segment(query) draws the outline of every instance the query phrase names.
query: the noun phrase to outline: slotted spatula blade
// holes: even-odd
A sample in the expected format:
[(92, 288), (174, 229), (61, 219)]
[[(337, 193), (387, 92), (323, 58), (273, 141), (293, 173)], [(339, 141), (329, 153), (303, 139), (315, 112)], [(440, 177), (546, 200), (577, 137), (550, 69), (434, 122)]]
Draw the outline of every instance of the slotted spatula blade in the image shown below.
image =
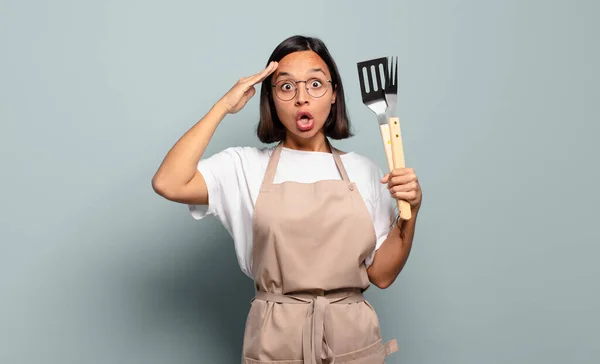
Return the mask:
[(362, 99), (364, 104), (372, 110), (377, 116), (379, 124), (387, 124), (386, 116), (387, 104), (385, 96), (385, 75), (384, 73), (388, 66), (386, 57), (382, 57), (376, 59), (368, 60), (357, 63), (358, 73)]

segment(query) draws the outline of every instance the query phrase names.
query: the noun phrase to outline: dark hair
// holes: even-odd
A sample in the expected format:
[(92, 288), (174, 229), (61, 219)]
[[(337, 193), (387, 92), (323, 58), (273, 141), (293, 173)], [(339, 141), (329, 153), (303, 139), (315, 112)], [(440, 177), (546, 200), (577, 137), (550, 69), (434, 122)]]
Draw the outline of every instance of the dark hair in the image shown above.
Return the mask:
[[(325, 62), (331, 74), (332, 87), (336, 90), (336, 100), (332, 105), (331, 110), (324, 125), (325, 136), (334, 139), (344, 139), (353, 136), (350, 127), (350, 122), (346, 106), (342, 81), (337, 66), (329, 52), (323, 41), (317, 38), (296, 35), (286, 39), (275, 48), (267, 62), (267, 66), (272, 61), (279, 61), (287, 55), (294, 52), (311, 50), (318, 54)], [(260, 96), (260, 117), (256, 132), (259, 140), (265, 143), (271, 143), (281, 141), (285, 139), (286, 129), (279, 119), (274, 105), (271, 81), (271, 77), (268, 77), (262, 82)]]

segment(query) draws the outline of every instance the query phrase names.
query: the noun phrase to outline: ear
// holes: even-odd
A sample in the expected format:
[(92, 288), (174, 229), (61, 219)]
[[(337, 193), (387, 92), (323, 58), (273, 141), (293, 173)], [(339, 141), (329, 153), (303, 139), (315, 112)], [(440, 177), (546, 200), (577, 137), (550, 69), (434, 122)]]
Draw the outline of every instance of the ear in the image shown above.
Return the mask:
[(331, 105), (332, 104), (334, 104), (336, 100), (337, 91), (337, 87), (335, 87), (332, 93)]

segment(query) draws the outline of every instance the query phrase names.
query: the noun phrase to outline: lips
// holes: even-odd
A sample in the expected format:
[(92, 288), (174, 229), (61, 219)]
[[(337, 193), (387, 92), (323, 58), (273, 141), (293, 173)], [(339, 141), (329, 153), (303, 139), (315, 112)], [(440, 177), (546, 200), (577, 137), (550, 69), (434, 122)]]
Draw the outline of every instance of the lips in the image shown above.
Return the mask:
[(313, 119), (313, 118), (312, 114), (306, 111), (301, 111), (296, 115), (296, 119), (297, 121), (303, 119)]
[(296, 116), (296, 124), (299, 130), (304, 131), (308, 131), (312, 129), (314, 125), (313, 115), (306, 111), (300, 111)]

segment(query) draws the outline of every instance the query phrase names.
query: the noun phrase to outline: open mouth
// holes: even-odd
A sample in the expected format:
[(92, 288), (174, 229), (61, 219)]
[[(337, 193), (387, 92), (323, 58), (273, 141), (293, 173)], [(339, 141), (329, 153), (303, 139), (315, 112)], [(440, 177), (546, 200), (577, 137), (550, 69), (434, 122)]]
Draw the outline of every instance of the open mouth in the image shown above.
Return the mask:
[(308, 112), (299, 112), (296, 117), (296, 123), (298, 128), (302, 131), (307, 131), (312, 129), (314, 125), (314, 121), (312, 115)]

